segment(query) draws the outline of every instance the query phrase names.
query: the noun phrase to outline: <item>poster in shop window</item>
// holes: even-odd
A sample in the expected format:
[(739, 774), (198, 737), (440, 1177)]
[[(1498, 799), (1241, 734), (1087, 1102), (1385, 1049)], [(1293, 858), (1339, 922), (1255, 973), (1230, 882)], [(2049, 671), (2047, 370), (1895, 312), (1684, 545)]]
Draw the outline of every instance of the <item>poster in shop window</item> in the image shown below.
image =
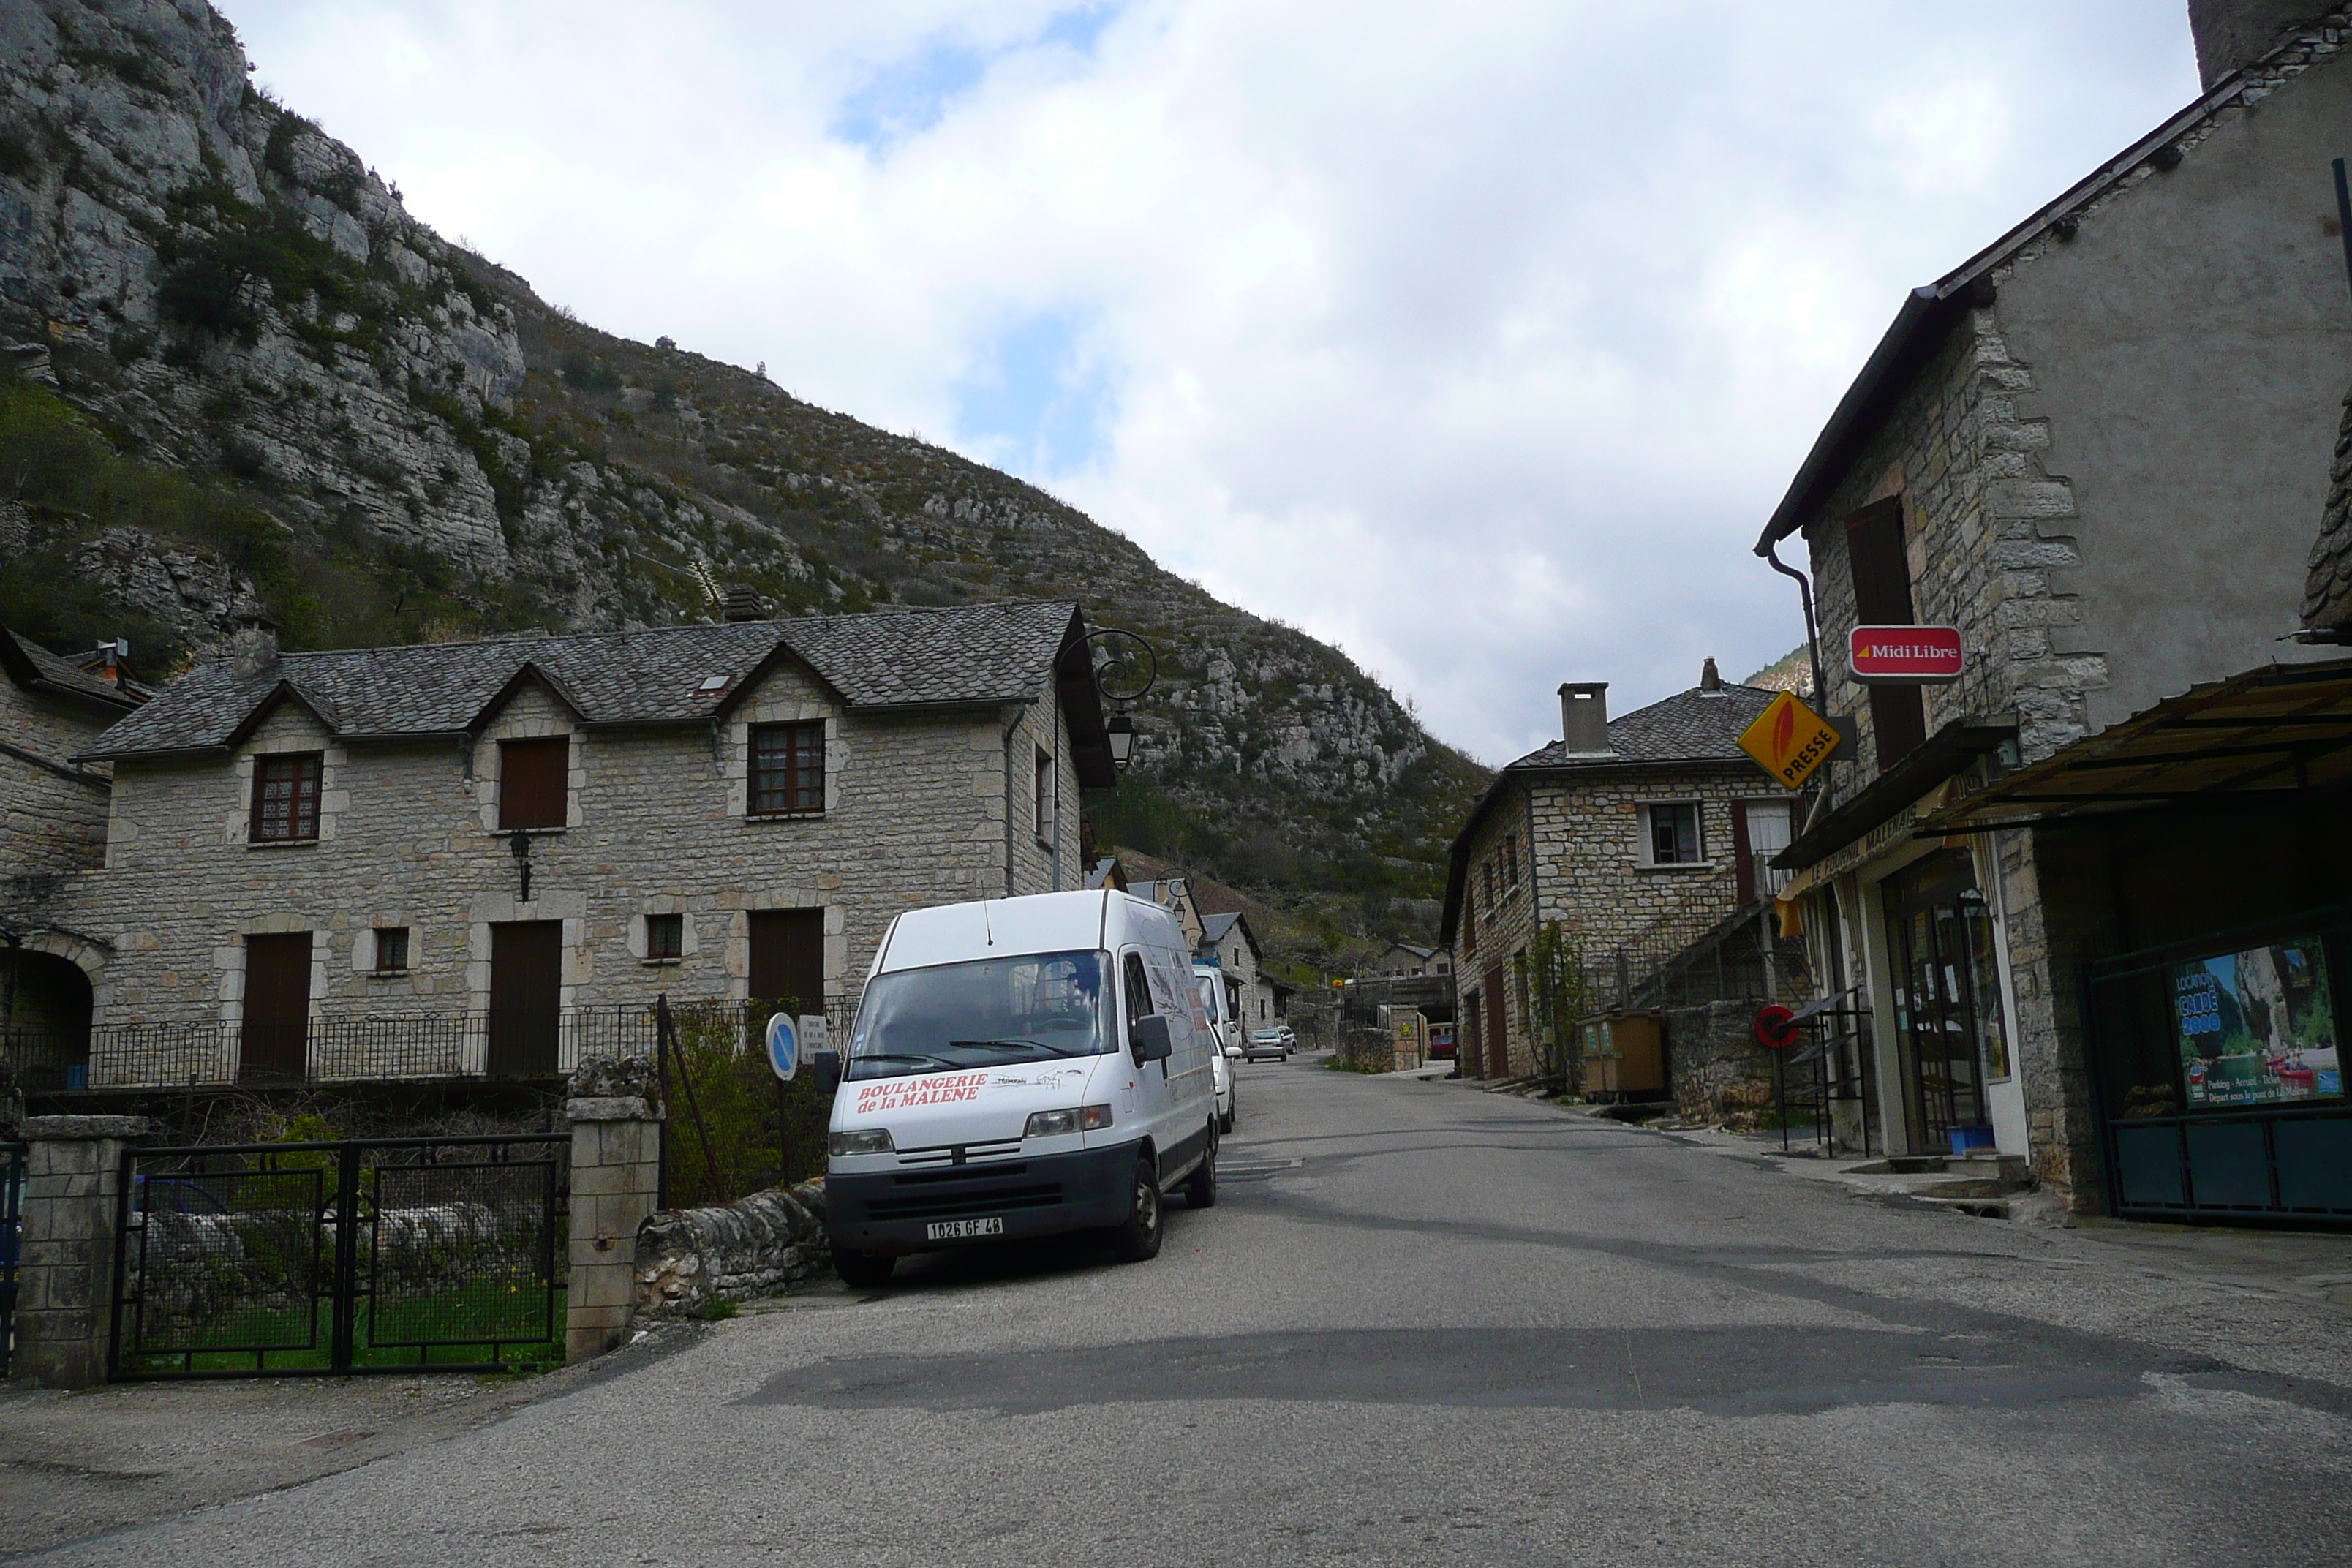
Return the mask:
[(2337, 1096), (2343, 1093), (2329, 980), (2320, 941), (2305, 937), (2174, 965), (2170, 971), (2173, 1008), (2189, 1108), (2252, 1106)]

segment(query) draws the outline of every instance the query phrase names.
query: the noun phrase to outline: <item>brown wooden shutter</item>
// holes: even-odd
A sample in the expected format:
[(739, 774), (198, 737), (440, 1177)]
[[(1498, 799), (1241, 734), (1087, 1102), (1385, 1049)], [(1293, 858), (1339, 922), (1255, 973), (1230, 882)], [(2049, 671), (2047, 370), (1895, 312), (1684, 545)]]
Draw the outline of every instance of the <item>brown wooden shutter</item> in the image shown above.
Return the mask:
[(570, 740), (566, 737), (503, 742), (500, 745), (499, 826), (501, 829), (558, 828), (567, 826)]
[(791, 998), (797, 1013), (819, 1013), (824, 1006), (824, 912), (823, 909), (755, 911), (749, 915), (749, 987), (751, 997), (763, 1001)]
[(246, 941), (246, 973), (240, 1049), (240, 1080), (262, 1079), (302, 1079), (305, 1069), (313, 935), (309, 932), (247, 936)]
[[(1904, 549), (1901, 501), (1895, 498), (1867, 509), (1850, 521), (1847, 532), (1858, 626), (1910, 626), (1916, 618), (1907, 559)], [(1915, 686), (1874, 686), (1868, 690), (1878, 768), (1882, 771), (1925, 742), (1926, 732), (1924, 697)]]
[(1756, 898), (1756, 874), (1748, 818), (1747, 803), (1736, 800), (1730, 803), (1733, 852), (1736, 863), (1737, 900), (1743, 907), (1752, 904)]

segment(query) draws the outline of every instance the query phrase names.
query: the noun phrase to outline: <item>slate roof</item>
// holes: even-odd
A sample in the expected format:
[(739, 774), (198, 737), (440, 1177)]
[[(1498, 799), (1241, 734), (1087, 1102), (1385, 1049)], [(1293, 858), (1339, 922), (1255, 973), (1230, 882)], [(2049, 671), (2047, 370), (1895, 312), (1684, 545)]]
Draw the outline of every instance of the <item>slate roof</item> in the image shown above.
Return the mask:
[(2331, 465), (2329, 491), (2319, 532), (2308, 561), (2305, 594), (2300, 616), (2303, 626), (2314, 628), (2352, 627), (2352, 396), (2347, 396)]
[(225, 749), (274, 699), (299, 698), (339, 737), (383, 739), (457, 734), (478, 727), (528, 668), (592, 726), (618, 726), (705, 722), (720, 716), (772, 661), (799, 658), (853, 710), (991, 704), (1034, 700), (1043, 689), (1067, 639), (1084, 630), (1077, 605), (1069, 602), (1036, 601), (907, 612), (282, 655), (248, 675), (224, 662), (201, 667), (108, 731), (87, 755), (124, 757)]
[(1612, 748), (1611, 753), (1568, 755), (1563, 741), (1556, 741), (1508, 764), (1506, 771), (1746, 760), (1746, 754), (1738, 748), (1737, 740), (1780, 692), (1726, 681), (1714, 692), (1696, 687), (1610, 721), (1608, 729)]
[(141, 699), (139, 690), (127, 691), (86, 672), (30, 640), (0, 626), (0, 668), (20, 687), (118, 712), (137, 707)]

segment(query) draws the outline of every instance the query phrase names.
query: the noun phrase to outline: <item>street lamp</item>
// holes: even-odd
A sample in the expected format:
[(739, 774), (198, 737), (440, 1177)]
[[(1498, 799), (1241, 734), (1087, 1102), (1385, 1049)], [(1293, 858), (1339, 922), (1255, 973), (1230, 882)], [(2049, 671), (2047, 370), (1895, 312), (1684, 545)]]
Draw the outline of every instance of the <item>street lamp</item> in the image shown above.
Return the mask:
[(513, 831), (509, 842), (509, 851), (518, 865), (520, 875), (520, 890), (519, 902), (529, 903), (530, 900), (531, 867), (530, 858), (530, 837), (523, 830), (520, 828)]
[[(1137, 634), (1118, 628), (1102, 628), (1086, 633), (1084, 640), (1089, 643), (1100, 640), (1118, 647), (1118, 651), (1109, 654), (1097, 676), (1098, 691), (1121, 709), (1105, 722), (1106, 736), (1115, 768), (1124, 768), (1131, 758), (1137, 731), (1133, 721), (1124, 710), (1127, 705), (1143, 698), (1156, 682), (1158, 668), (1156, 648)], [(1128, 676), (1123, 679), (1108, 679), (1112, 671), (1124, 668)]]

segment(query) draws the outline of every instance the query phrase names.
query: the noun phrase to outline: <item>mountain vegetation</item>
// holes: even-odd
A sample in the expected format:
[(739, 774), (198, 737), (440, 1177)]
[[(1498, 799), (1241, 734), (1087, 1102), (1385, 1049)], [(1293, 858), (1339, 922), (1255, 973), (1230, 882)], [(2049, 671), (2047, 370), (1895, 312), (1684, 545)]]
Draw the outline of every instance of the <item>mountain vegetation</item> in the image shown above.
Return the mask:
[(753, 586), (783, 616), (1053, 596), (1081, 601), (1092, 625), (1133, 630), (1157, 649), (1160, 680), (1136, 710), (1138, 764), (1091, 809), (1099, 838), (1183, 860), (1298, 913), (1294, 960), (1344, 962), (1346, 944), (1431, 929), (1446, 844), (1486, 776), (1340, 653), (1288, 626), (1228, 606), (1049, 493), (946, 450), (801, 400), (765, 377), (676, 347), (620, 340), (542, 300), (523, 278), (434, 234), (353, 152), (252, 86), (233, 28), (201, 3), (0, 0), (0, 620), (63, 649), (127, 634), (149, 675), (217, 653), (241, 621), (266, 616), (295, 648), (437, 640), (530, 626), (587, 631), (707, 618), (721, 585)]

